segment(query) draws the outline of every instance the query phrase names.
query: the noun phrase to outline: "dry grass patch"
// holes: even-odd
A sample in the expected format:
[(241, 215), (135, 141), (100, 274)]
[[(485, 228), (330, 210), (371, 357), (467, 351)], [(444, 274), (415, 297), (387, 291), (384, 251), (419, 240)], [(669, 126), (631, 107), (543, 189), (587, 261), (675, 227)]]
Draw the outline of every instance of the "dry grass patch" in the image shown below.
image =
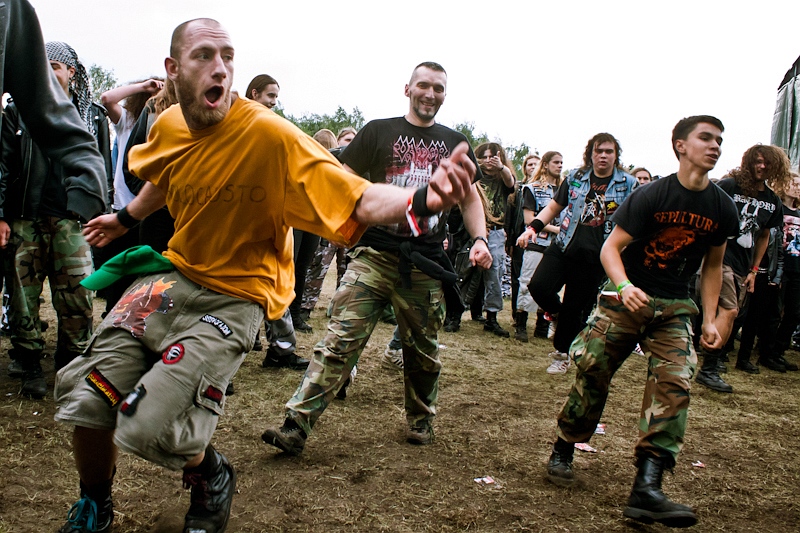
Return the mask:
[[(404, 443), (402, 376), (380, 366), (379, 358), (393, 329), (380, 324), (361, 360), (357, 380), (345, 401), (336, 401), (320, 419), (301, 457), (288, 457), (261, 443), (261, 431), (282, 421), (283, 405), (301, 380), (299, 372), (261, 369), (262, 353), (251, 353), (235, 378), (236, 392), (229, 400), (214, 441), (236, 466), (239, 482), (229, 532), (346, 531), (350, 532), (663, 531), (664, 527), (636, 525), (621, 516), (634, 475), (632, 454), (646, 370), (645, 359), (632, 355), (615, 378), (604, 417), (607, 435), (592, 438), (598, 454), (576, 453), (577, 488), (562, 490), (545, 481), (544, 468), (554, 434), (556, 414), (574, 377), (574, 368), (565, 376), (547, 376), (549, 342), (538, 340), (524, 344), (487, 335), (479, 324), (466, 320), (458, 334), (441, 334), (443, 370), (435, 444), (417, 448)], [(686, 446), (673, 476), (667, 475), (664, 489), (674, 500), (695, 506), (701, 521), (694, 531), (796, 531), (800, 515), (795, 493), (800, 483), (800, 459), (797, 448), (800, 373), (777, 374), (766, 370), (756, 377), (733, 370), (725, 377), (736, 389), (732, 396), (694, 387)], [(35, 402), (17, 396), (18, 383), (10, 379), (0, 371), (0, 495), (0, 533), (56, 531), (78, 492), (70, 445), (71, 429), (53, 422), (53, 398)], [(116, 533), (180, 531), (189, 496), (180, 486), (180, 475), (123, 454), (115, 487)], [(315, 333), (299, 335), (300, 352), (307, 355), (325, 327), (319, 309), (311, 320)], [(482, 487), (472, 479), (489, 475), (498, 483)], [(52, 360), (44, 362), (50, 387), (53, 383)], [(507, 327), (511, 318), (505, 310), (500, 322)], [(706, 464), (704, 469), (691, 467), (698, 460)], [(54, 341), (52, 328), (48, 333), (51, 349)]]

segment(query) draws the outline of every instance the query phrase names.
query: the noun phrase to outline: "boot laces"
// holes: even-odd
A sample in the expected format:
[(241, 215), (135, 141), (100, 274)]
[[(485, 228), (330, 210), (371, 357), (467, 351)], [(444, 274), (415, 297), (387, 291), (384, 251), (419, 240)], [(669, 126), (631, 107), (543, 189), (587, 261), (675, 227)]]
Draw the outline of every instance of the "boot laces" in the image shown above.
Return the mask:
[(68, 513), (67, 519), (72, 531), (76, 531), (97, 532), (97, 517), (98, 511), (96, 502), (92, 499), (84, 496), (71, 507)]

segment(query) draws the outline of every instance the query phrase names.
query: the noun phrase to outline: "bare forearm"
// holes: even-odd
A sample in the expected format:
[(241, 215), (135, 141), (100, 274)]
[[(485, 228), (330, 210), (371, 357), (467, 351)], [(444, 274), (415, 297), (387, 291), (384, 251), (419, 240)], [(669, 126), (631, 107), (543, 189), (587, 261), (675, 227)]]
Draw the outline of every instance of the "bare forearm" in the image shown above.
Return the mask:
[(166, 198), (162, 191), (148, 181), (142, 188), (139, 193), (128, 205), (126, 209), (131, 216), (137, 220), (142, 220), (159, 209), (164, 206), (166, 202)]
[(475, 185), (473, 185), (470, 191), (460, 205), (465, 226), (470, 236), (474, 238), (479, 237), (486, 237), (487, 233), (486, 228), (486, 220), (483, 205), (477, 192)]
[(700, 294), (703, 311), (703, 321), (706, 323), (714, 323), (717, 313), (718, 302), (722, 283), (722, 265), (718, 264), (712, 265), (707, 259), (702, 264), (700, 279)]
[(352, 215), (357, 222), (366, 225), (384, 225), (405, 221), (409, 195), (413, 194), (413, 190), (400, 188), (383, 184), (375, 184), (366, 189), (356, 205)]

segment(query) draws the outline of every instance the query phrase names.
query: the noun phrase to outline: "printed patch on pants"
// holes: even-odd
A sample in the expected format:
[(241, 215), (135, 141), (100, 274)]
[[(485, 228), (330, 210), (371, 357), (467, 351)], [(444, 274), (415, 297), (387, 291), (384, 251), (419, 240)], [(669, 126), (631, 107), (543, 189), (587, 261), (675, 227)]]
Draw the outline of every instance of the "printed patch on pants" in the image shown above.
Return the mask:
[(224, 392), (213, 386), (209, 385), (203, 394), (204, 397), (216, 403), (221, 405), (222, 400), (224, 396)]
[(135, 415), (139, 402), (143, 399), (147, 392), (143, 384), (142, 384), (128, 395), (120, 407), (120, 412), (124, 415), (129, 417)]
[(220, 319), (209, 314), (207, 314), (200, 318), (200, 321), (206, 323), (210, 324), (217, 328), (223, 335), (224, 337), (228, 337), (232, 334), (232, 330), (225, 322)]
[(112, 326), (130, 331), (134, 337), (139, 338), (144, 336), (146, 328), (146, 319), (152, 314), (156, 312), (164, 314), (174, 306), (173, 301), (166, 291), (174, 286), (176, 281), (165, 282), (163, 277), (157, 280), (153, 280), (145, 284), (138, 285), (123, 296), (111, 312), (112, 316)]
[(121, 393), (102, 374), (96, 369), (96, 368), (95, 367), (85, 379), (86, 381), (93, 389), (97, 391), (110, 407), (114, 407), (121, 401)]
[(162, 358), (163, 363), (169, 365), (174, 364), (180, 361), (184, 355), (185, 351), (183, 344), (175, 344), (167, 348), (167, 350), (163, 353)]

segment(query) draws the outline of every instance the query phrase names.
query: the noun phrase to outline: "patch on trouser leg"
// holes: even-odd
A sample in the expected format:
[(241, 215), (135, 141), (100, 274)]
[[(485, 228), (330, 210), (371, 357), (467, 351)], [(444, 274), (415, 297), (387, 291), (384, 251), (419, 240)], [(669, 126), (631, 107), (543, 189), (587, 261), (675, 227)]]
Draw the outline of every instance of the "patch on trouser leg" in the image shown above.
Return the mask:
[(144, 336), (146, 328), (146, 319), (155, 312), (166, 314), (174, 305), (173, 300), (166, 291), (174, 286), (178, 282), (174, 281), (165, 282), (163, 277), (157, 280), (153, 278), (146, 283), (137, 285), (123, 296), (110, 313), (110, 320), (113, 327), (128, 330), (136, 339)]
[(112, 383), (95, 368), (94, 368), (85, 379), (89, 386), (97, 392), (112, 409), (120, 402), (122, 395)]

